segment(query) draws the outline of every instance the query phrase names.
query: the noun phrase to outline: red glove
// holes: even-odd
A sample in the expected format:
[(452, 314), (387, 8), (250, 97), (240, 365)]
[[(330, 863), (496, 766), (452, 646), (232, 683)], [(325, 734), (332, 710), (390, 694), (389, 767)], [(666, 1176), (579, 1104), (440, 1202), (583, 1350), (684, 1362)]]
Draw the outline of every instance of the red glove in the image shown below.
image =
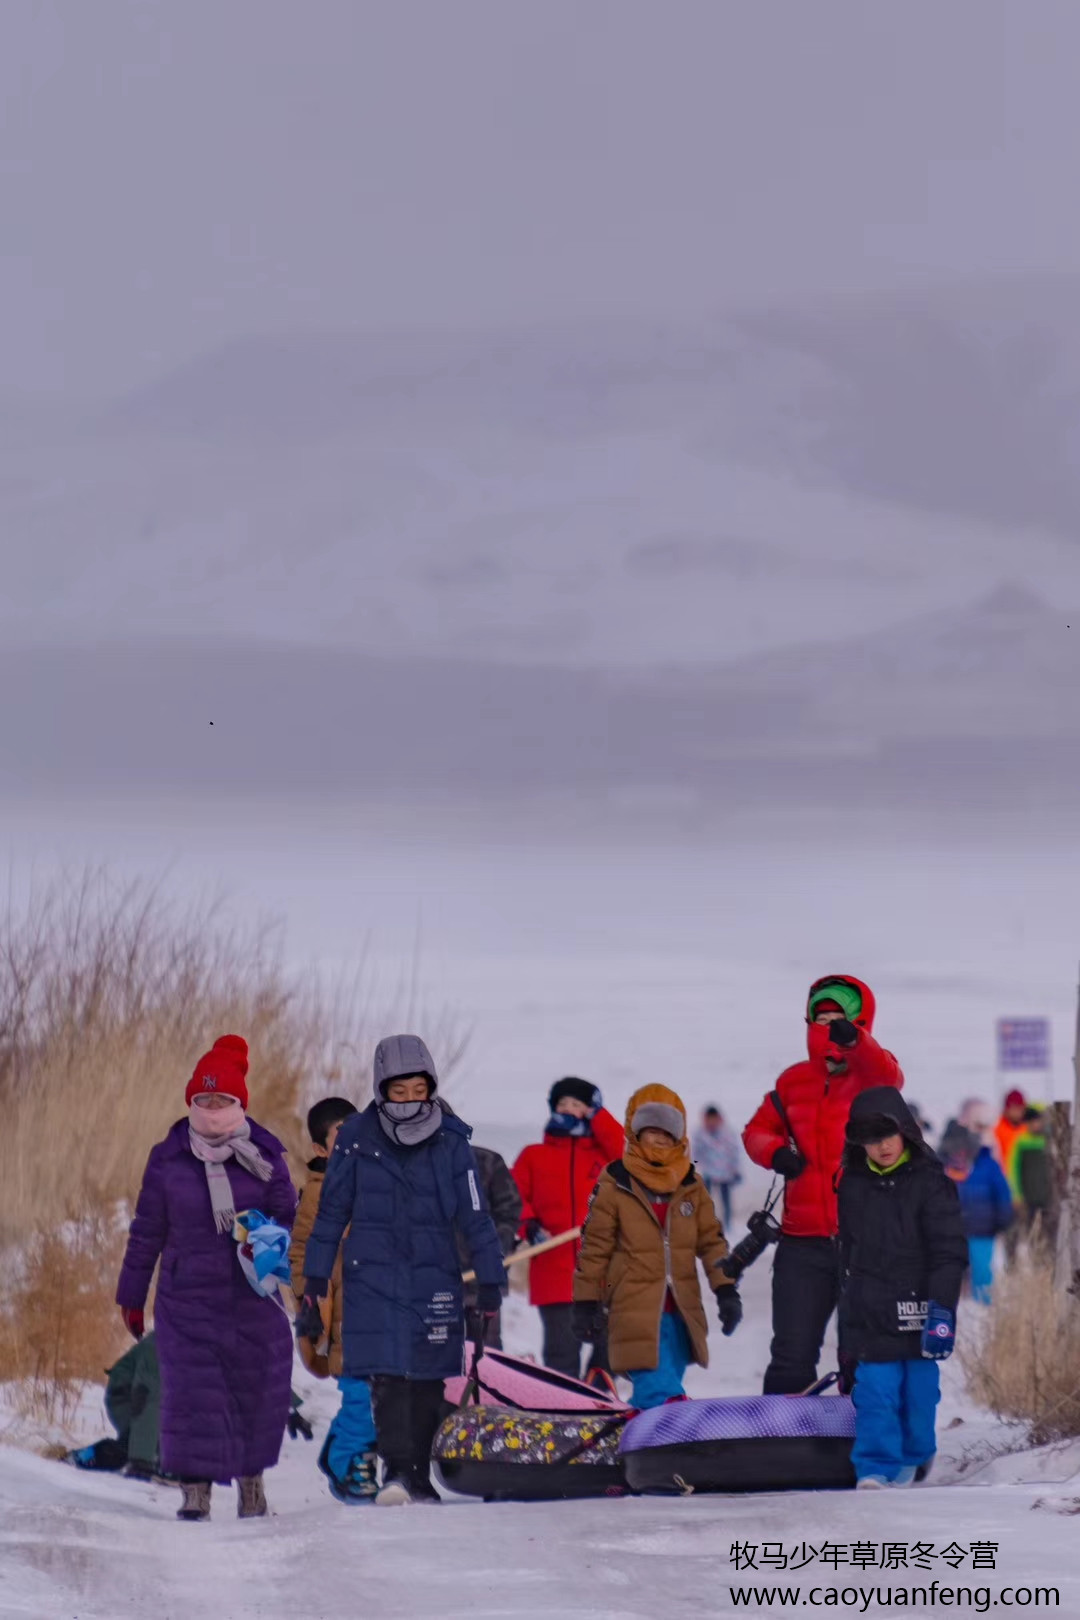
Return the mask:
[(140, 1308), (121, 1307), (121, 1314), (125, 1327), (135, 1340), (140, 1340), (144, 1336), (145, 1328), (144, 1311)]

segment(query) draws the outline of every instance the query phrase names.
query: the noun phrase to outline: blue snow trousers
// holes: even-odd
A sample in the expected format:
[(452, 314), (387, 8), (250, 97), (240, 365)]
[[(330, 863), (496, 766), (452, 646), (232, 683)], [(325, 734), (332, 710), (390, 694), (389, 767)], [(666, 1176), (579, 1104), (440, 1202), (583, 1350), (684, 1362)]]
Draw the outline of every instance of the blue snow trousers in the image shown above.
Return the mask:
[(993, 1261), (995, 1241), (994, 1236), (968, 1236), (968, 1242), (970, 1269), (970, 1279), (973, 1301), (988, 1306), (991, 1302), (993, 1275)]
[(631, 1371), (628, 1375), (632, 1381), (631, 1405), (641, 1410), (659, 1406), (669, 1400), (684, 1396), (683, 1377), (692, 1358), (692, 1348), (689, 1335), (681, 1316), (666, 1311), (661, 1319), (658, 1365), (653, 1369)]
[(362, 1379), (343, 1377), (337, 1381), (342, 1396), (341, 1405), (331, 1425), (329, 1447), (326, 1459), (327, 1465), (339, 1479), (346, 1477), (353, 1456), (376, 1448), (375, 1429), (368, 1383)]
[(936, 1451), (935, 1421), (940, 1392), (939, 1365), (933, 1360), (923, 1358), (883, 1363), (859, 1362), (853, 1393), (856, 1434), (851, 1456), (857, 1478), (873, 1476), (909, 1484), (915, 1469), (931, 1461)]

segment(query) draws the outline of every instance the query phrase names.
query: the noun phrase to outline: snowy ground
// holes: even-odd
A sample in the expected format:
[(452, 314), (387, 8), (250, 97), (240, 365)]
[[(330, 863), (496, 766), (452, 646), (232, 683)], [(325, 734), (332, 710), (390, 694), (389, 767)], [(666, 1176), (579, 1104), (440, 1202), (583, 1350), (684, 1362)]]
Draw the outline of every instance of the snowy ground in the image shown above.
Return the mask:
[[(1066, 1478), (1080, 1467), (1080, 1444), (1054, 1452), (1006, 1454), (1013, 1436), (967, 1403), (958, 1366), (948, 1365), (940, 1428), (941, 1454), (933, 1483), (902, 1494), (807, 1493), (744, 1497), (650, 1498), (525, 1505), (449, 1501), (439, 1511), (346, 1509), (332, 1502), (315, 1467), (316, 1444), (287, 1441), (282, 1464), (269, 1478), (272, 1517), (265, 1523), (238, 1523), (231, 1495), (219, 1491), (210, 1525), (176, 1523), (176, 1491), (77, 1471), (0, 1444), (0, 1617), (7, 1620), (106, 1620), (141, 1614), (164, 1620), (214, 1614), (224, 1620), (332, 1619), (370, 1613), (392, 1620), (435, 1614), (454, 1620), (540, 1620), (571, 1611), (577, 1620), (653, 1620), (661, 1612), (771, 1614), (784, 1612), (776, 1602), (733, 1606), (729, 1586), (801, 1586), (805, 1603), (812, 1587), (837, 1588), (942, 1584), (988, 1590), (991, 1603), (1003, 1589), (1057, 1585), (1063, 1614), (1080, 1614), (1080, 1558), (1075, 1525), (1064, 1518), (1080, 1503), (1080, 1484)], [(930, 1543), (935, 1550), (996, 1542), (996, 1570), (972, 1571), (970, 1557), (956, 1570), (936, 1555), (916, 1574), (810, 1563), (802, 1573), (736, 1571), (730, 1558), (733, 1543), (782, 1544), (786, 1550), (864, 1543)], [(747, 1319), (731, 1342), (714, 1335), (710, 1371), (691, 1375), (691, 1393), (734, 1393), (756, 1389), (767, 1346), (768, 1263), (746, 1277)], [(536, 1344), (535, 1317), (521, 1300), (513, 1300), (507, 1325), (508, 1346), (525, 1351)], [(334, 1407), (334, 1389), (307, 1383), (306, 1406), (320, 1434)], [(99, 1404), (91, 1397), (79, 1418), (83, 1435), (105, 1432)], [(857, 1599), (851, 1612), (889, 1612)]]
[[(911, 1092), (939, 1125), (966, 1092), (994, 1093), (993, 1018), (1045, 1012), (1055, 1020), (1056, 1074), (1037, 1082), (1044, 1094), (1067, 1095), (1080, 886), (1074, 829), (996, 835), (982, 827), (912, 838), (881, 831), (876, 839), (804, 820), (699, 846), (523, 841), (522, 828), (475, 832), (412, 825), (404, 814), (382, 827), (347, 808), (111, 806), (13, 811), (5, 823), (13, 877), (105, 859), (122, 871), (161, 873), (183, 895), (225, 884), (243, 913), (283, 915), (296, 958), (340, 965), (364, 951), (391, 987), (420, 943), (421, 1005), (453, 1004), (475, 1029), (469, 1060), (450, 1093), (481, 1139), (511, 1154), (542, 1129), (546, 1088), (558, 1073), (581, 1072), (599, 1081), (617, 1112), (635, 1085), (662, 1077), (694, 1107), (716, 1097), (739, 1125), (801, 1045), (800, 1002), (810, 978), (829, 969), (863, 973), (880, 992), (880, 1036), (902, 1056)], [(273, 1518), (240, 1526), (223, 1498), (209, 1527), (177, 1524), (173, 1491), (70, 1471), (27, 1451), (33, 1435), (0, 1417), (0, 1447), (0, 1620), (107, 1620), (140, 1613), (160, 1619), (327, 1620), (358, 1614), (539, 1620), (565, 1611), (582, 1620), (732, 1612), (729, 1585), (861, 1586), (942, 1583), (990, 1590), (1056, 1584), (1062, 1613), (1080, 1616), (1080, 1552), (1069, 1514), (1080, 1500), (1080, 1454), (1008, 1455), (1015, 1437), (965, 1400), (960, 1366), (949, 1364), (940, 1425), (941, 1459), (931, 1485), (907, 1493), (624, 1500), (550, 1506), (450, 1504), (435, 1512), (346, 1510), (331, 1501), (315, 1468), (315, 1446), (291, 1442), (269, 1484)], [(918, 1573), (811, 1565), (802, 1573), (733, 1570), (732, 1544), (859, 1542), (999, 1543), (996, 1571), (954, 1570), (938, 1558)], [(712, 1369), (689, 1380), (692, 1395), (758, 1389), (768, 1342), (768, 1262), (746, 1281), (747, 1318), (732, 1342), (714, 1337)], [(536, 1319), (515, 1300), (506, 1338), (510, 1349), (536, 1349)], [(80, 1439), (107, 1432), (98, 1400), (82, 1411)], [(320, 1427), (329, 1419), (335, 1392), (319, 1387), (307, 1396)], [(762, 1189), (750, 1177), (738, 1200), (744, 1216)], [(782, 1613), (779, 1605), (748, 1604), (742, 1614)]]

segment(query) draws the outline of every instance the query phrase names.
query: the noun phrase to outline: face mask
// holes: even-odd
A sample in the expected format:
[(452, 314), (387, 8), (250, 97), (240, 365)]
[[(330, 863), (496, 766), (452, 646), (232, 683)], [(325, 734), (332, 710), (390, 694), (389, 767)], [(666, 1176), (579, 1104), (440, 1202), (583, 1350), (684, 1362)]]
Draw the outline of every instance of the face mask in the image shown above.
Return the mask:
[(238, 1099), (231, 1099), (229, 1108), (203, 1108), (194, 1099), (189, 1110), (189, 1124), (196, 1135), (211, 1140), (219, 1140), (232, 1134), (243, 1126), (245, 1117), (243, 1108)]
[(380, 1102), (378, 1106), (380, 1124), (388, 1137), (400, 1146), (415, 1146), (437, 1132), (441, 1124), (441, 1107), (436, 1099), (430, 1099), (414, 1102)]
[(564, 1113), (552, 1113), (545, 1128), (546, 1134), (562, 1137), (582, 1137), (591, 1134), (591, 1125), (588, 1120)]

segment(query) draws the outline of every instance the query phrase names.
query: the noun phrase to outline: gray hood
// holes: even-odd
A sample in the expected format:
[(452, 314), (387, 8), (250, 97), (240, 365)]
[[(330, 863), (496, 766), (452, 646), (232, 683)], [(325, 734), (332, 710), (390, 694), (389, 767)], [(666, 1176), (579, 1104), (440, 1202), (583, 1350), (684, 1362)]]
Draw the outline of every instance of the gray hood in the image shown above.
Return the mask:
[(375, 1052), (373, 1068), (373, 1082), (376, 1098), (385, 1098), (385, 1088), (391, 1081), (416, 1075), (425, 1075), (430, 1079), (432, 1095), (437, 1090), (438, 1078), (434, 1062), (424, 1041), (415, 1035), (403, 1034), (385, 1038), (379, 1042)]

